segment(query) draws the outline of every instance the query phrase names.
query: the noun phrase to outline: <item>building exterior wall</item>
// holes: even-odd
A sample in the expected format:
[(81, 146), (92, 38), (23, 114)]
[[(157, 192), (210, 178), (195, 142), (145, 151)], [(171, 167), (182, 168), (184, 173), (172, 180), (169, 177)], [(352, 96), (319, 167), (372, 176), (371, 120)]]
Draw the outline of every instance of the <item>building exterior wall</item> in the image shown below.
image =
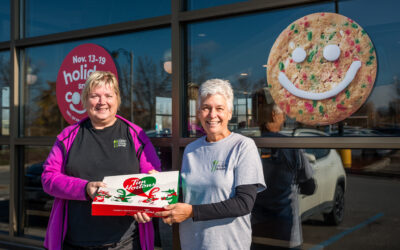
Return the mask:
[[(352, 149), (353, 162), (359, 162), (352, 167), (362, 169), (364, 155), (378, 155), (400, 149), (400, 102), (399, 41), (400, 31), (397, 27), (400, 17), (394, 12), (400, 5), (396, 0), (386, 0), (387, 5), (371, 0), (328, 1), (308, 0), (244, 1), (165, 0), (113, 2), (107, 1), (55, 1), (12, 0), (0, 2), (0, 157), (1, 161), (0, 168), (0, 213), (0, 240), (17, 242), (41, 247), (52, 200), (41, 191), (40, 180), (40, 163), (44, 161), (57, 135), (67, 124), (57, 107), (56, 96), (56, 82), (58, 71), (65, 56), (76, 46), (86, 43), (94, 43), (103, 47), (112, 55), (117, 67), (122, 96), (122, 103), (119, 113), (145, 129), (159, 153), (164, 170), (180, 169), (181, 155), (185, 146), (197, 137), (203, 134), (196, 117), (197, 86), (209, 78), (222, 78), (230, 80), (235, 90), (234, 115), (230, 125), (231, 130), (253, 137), (258, 147), (319, 148)], [(262, 137), (259, 129), (263, 103), (258, 102), (258, 92), (267, 86), (265, 66), (271, 46), (282, 30), (297, 18), (316, 12), (334, 12), (347, 16), (361, 24), (371, 38), (376, 49), (378, 64), (378, 75), (372, 93), (366, 102), (355, 114), (343, 121), (329, 126), (308, 126), (312, 129), (322, 131), (328, 136), (274, 138)], [(304, 126), (289, 118), (284, 129), (292, 131)]]

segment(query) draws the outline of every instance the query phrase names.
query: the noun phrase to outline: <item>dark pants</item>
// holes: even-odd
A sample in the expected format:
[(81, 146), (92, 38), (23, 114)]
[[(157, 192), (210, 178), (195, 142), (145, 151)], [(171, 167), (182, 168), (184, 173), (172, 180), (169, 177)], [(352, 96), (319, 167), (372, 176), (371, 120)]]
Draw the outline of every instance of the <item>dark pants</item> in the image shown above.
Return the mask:
[(135, 237), (130, 238), (126, 240), (116, 243), (107, 244), (102, 246), (77, 246), (69, 244), (65, 242), (64, 242), (63, 246), (63, 250), (141, 250), (140, 243), (138, 235), (135, 235)]

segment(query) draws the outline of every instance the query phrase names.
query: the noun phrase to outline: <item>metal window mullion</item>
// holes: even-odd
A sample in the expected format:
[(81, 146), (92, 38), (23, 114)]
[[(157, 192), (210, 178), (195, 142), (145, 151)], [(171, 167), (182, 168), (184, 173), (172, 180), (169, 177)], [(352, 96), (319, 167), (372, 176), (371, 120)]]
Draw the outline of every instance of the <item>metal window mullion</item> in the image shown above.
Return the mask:
[(230, 16), (240, 15), (272, 10), (292, 7), (299, 6), (303, 6), (306, 4), (311, 4), (327, 2), (333, 2), (336, 0), (257, 0), (259, 1), (253, 0), (255, 1), (245, 1), (237, 3), (223, 5), (195, 10), (181, 12), (179, 21), (186, 22), (203, 21), (201, 20), (220, 18)]
[(18, 135), (18, 110), (19, 102), (18, 98), (19, 88), (19, 73), (18, 54), (16, 45), (16, 41), (19, 37), (19, 6), (20, 8), (19, 1), (10, 0), (11, 11), (10, 44), (10, 85), (10, 159), (10, 188), (9, 223), (9, 236), (16, 236), (19, 230), (19, 204), (18, 204), (20, 189), (19, 175), (20, 171), (18, 161), (21, 157), (19, 154), (18, 147), (15, 142)]
[[(383, 149), (400, 149), (400, 137), (255, 137), (251, 139), (253, 139), (258, 147), (279, 148), (322, 148), (345, 149), (376, 148)], [(180, 138), (179, 143), (180, 147), (184, 147), (198, 138)]]
[(179, 21), (179, 15), (181, 8), (183, 0), (171, 0), (171, 50), (172, 72), (172, 142), (172, 167), (175, 171), (180, 169), (181, 157), (180, 149), (179, 140), (182, 135), (182, 130), (183, 116), (182, 112), (183, 100), (183, 76), (182, 71), (183, 65), (182, 61), (183, 55), (183, 29), (182, 25)]
[(257, 147), (282, 148), (323, 148), (346, 149), (373, 148), (400, 149), (400, 137), (280, 137), (276, 137), (264, 138), (260, 137), (258, 138), (253, 138), (256, 143)]
[(10, 46), (10, 42), (8, 41), (6, 42), (0, 42), (0, 50), (9, 50), (11, 45)]
[[(182, 61), (183, 55), (183, 30), (182, 25), (179, 21), (179, 15), (183, 5), (183, 0), (171, 0), (171, 50), (172, 72), (172, 170), (180, 170), (182, 153), (179, 143), (182, 133), (183, 115), (182, 111), (183, 101), (183, 65)], [(179, 232), (178, 224), (174, 224), (172, 229), (173, 237), (173, 249), (177, 250), (180, 249)]]
[(139, 31), (144, 30), (160, 28), (167, 27), (170, 25), (171, 15), (166, 15), (157, 17), (149, 18), (133, 21), (126, 22), (107, 25), (95, 27), (57, 33), (34, 37), (19, 39), (15, 41), (18, 48), (22, 47), (35, 46), (45, 45), (64, 42), (76, 40), (79, 40), (106, 36), (126, 33)]

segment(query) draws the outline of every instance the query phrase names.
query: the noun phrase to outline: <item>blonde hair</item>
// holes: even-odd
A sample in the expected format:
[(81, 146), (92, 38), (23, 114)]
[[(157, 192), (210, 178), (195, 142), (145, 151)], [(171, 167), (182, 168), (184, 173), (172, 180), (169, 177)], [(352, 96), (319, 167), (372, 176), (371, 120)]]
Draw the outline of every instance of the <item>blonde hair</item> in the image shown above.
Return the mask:
[(96, 71), (92, 73), (91, 73), (85, 83), (85, 86), (81, 94), (81, 101), (83, 106), (87, 104), (86, 103), (89, 93), (95, 88), (100, 87), (107, 86), (111, 87), (114, 91), (117, 97), (118, 108), (120, 106), (121, 102), (120, 92), (117, 79), (113, 73), (108, 71)]
[(200, 109), (202, 99), (207, 97), (209, 95), (214, 95), (218, 94), (222, 95), (225, 99), (226, 100), (229, 111), (233, 111), (233, 101), (234, 97), (233, 90), (229, 81), (220, 79), (210, 79), (205, 82), (200, 86), (198, 100), (198, 109)]

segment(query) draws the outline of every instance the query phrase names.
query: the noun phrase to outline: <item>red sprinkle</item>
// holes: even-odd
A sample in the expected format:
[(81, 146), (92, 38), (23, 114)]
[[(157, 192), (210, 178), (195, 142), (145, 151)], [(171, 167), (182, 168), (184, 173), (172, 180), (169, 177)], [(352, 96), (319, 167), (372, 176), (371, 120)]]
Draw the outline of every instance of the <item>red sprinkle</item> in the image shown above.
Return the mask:
[(304, 72), (302, 76), (303, 80), (307, 80), (307, 77), (306, 72), (305, 74)]
[(349, 51), (345, 51), (345, 57), (349, 57), (350, 53)]
[(293, 63), (294, 62), (293, 59), (290, 59), (290, 63)]
[(351, 23), (355, 22), (351, 19), (349, 18), (347, 18), (350, 23)]
[(353, 40), (349, 37), (348, 36), (346, 40), (347, 42), (350, 46), (354, 46), (355, 44)]
[(339, 59), (338, 59), (334, 61), (334, 64), (337, 69), (339, 66)]
[(321, 13), (321, 16), (324, 16), (325, 14), (326, 13)]
[(345, 111), (346, 109), (346, 107), (340, 104), (338, 104), (336, 105), (337, 109), (338, 109), (342, 111)]
[(290, 105), (288, 104), (286, 104), (286, 113), (290, 113)]
[(304, 25), (306, 28), (310, 26), (309, 22), (307, 20), (304, 24)]
[(369, 76), (367, 76), (367, 81), (370, 83), (372, 83), (372, 78), (369, 74)]
[(306, 15), (304, 18), (304, 20), (307, 20), (308, 19)]
[(328, 114), (325, 114), (324, 117), (327, 118), (328, 118)]
[(291, 103), (292, 105), (296, 104), (297, 100), (295, 99), (291, 99), (290, 101), (290, 105)]
[(313, 107), (310, 103), (306, 102), (305, 103), (305, 107), (308, 112), (313, 112), (314, 108)]
[(357, 44), (356, 47), (357, 52), (360, 52), (361, 48), (360, 45)]
[(352, 32), (348, 29), (344, 32), (348, 35), (352, 34), (350, 33)]

